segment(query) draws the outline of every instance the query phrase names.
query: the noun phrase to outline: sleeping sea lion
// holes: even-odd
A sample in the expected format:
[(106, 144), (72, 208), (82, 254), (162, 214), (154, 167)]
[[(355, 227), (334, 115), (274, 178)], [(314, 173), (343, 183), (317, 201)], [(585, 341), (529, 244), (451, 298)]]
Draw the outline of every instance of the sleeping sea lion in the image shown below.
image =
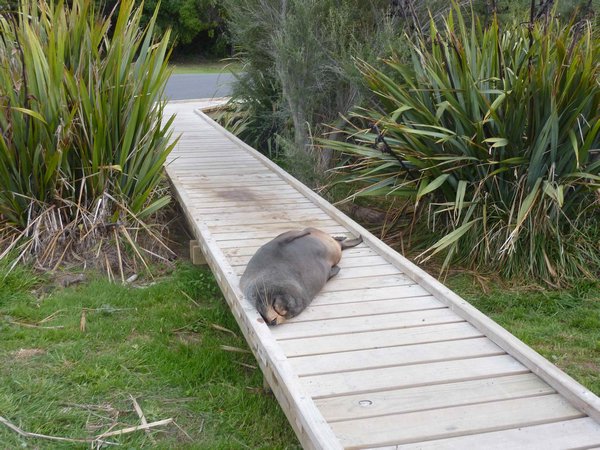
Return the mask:
[(341, 258), (343, 249), (355, 246), (362, 242), (362, 237), (346, 241), (344, 237), (333, 237), (315, 228), (307, 228), (303, 230), (293, 230), (281, 234), (258, 249), (249, 262), (240, 280), (240, 286), (247, 299), (251, 301), (268, 324), (275, 325), (295, 316), (305, 309), (329, 279), (338, 273), (340, 269), (337, 265)]

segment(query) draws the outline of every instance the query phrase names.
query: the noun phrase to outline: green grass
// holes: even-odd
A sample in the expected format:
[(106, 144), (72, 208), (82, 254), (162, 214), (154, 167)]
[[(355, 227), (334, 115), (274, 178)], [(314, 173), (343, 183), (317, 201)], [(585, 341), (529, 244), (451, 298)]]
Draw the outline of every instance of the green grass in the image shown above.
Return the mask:
[(487, 292), (482, 294), (482, 284), (473, 281), (468, 275), (452, 276), (447, 282), (448, 286), (460, 294), (474, 306), (497, 322), (597, 395), (600, 395), (600, 306), (600, 284), (583, 281), (568, 290), (556, 291), (548, 291), (535, 288), (512, 288), (496, 283), (485, 283)]
[[(27, 431), (65, 437), (89, 437), (103, 432), (116, 421), (116, 429), (140, 424), (129, 395), (137, 399), (149, 422), (171, 418), (192, 438), (193, 442), (174, 425), (152, 429), (152, 439), (142, 430), (111, 440), (133, 448), (219, 449), (223, 448), (298, 448), (298, 443), (275, 399), (262, 391), (262, 376), (251, 353), (224, 351), (222, 345), (248, 350), (247, 346), (210, 272), (182, 263), (172, 274), (151, 285), (137, 288), (111, 284), (99, 278), (67, 289), (55, 288), (50, 280), (34, 277), (29, 271), (21, 269), (5, 277), (6, 271), (0, 267), (0, 415)], [(0, 423), (0, 448), (88, 448), (89, 444), (68, 444), (21, 437)], [(55, 313), (55, 317), (39, 325), (61, 329), (27, 328), (14, 322), (34, 324)], [(79, 330), (83, 308), (97, 309), (86, 313), (85, 331)], [(232, 333), (216, 329), (213, 325), (230, 329)]]
[(232, 72), (235, 73), (242, 71), (241, 66), (239, 63), (232, 61), (216, 61), (194, 62), (180, 62), (172, 61), (171, 64), (174, 70), (173, 71), (174, 74), (205, 74), (228, 73)]

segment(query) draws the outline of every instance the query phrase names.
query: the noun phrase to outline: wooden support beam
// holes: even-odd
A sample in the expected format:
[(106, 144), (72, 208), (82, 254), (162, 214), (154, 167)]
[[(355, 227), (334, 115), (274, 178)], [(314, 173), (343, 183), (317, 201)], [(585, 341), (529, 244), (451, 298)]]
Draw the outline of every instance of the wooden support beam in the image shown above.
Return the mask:
[(200, 245), (197, 240), (190, 240), (190, 259), (193, 265), (208, 265), (207, 261), (203, 253)]

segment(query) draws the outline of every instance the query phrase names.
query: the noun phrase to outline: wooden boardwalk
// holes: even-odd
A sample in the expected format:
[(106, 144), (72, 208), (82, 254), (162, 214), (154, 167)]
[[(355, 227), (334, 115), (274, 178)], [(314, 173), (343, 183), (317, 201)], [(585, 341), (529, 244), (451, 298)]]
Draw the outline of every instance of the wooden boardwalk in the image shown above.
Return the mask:
[[(419, 269), (314, 193), (195, 109), (204, 104), (184, 102), (168, 104), (166, 114), (177, 113), (174, 135), (182, 135), (165, 168), (207, 260), (267, 380), (304, 448), (509, 449), (579, 449), (600, 448), (600, 399), (426, 273)], [(249, 259), (258, 247), (283, 231), (309, 226), (317, 227), (332, 234), (363, 235), (364, 243), (343, 253), (340, 273), (327, 284), (309, 308), (296, 318), (276, 328), (267, 327), (252, 305), (244, 299), (237, 283)]]

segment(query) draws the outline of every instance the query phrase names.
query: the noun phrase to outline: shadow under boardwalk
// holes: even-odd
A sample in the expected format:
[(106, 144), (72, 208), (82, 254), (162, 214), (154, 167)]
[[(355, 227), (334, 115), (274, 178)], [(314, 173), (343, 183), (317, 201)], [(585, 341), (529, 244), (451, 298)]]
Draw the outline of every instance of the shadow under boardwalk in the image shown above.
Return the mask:
[[(600, 446), (600, 399), (429, 275), (398, 254), (352, 220), (200, 112), (201, 102), (170, 103), (165, 112), (176, 115), (174, 136), (181, 136), (165, 168), (206, 258), (266, 378), (304, 448), (420, 448), (526, 449), (590, 448)], [(340, 273), (329, 282), (307, 310), (293, 320), (270, 329), (241, 293), (238, 283), (245, 266), (258, 247), (284, 231), (310, 226), (332, 234), (363, 235), (364, 243), (343, 253)]]

